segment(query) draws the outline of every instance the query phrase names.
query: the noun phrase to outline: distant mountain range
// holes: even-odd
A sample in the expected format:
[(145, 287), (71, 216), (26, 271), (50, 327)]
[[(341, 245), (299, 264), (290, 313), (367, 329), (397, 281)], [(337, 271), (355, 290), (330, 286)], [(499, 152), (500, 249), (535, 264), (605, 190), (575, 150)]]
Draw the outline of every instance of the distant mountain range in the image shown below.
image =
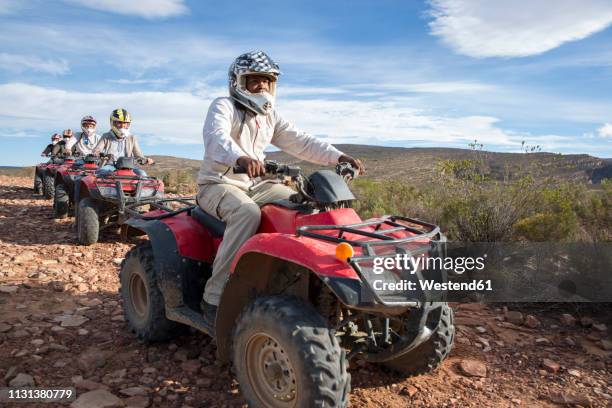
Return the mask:
[[(575, 154), (565, 155), (541, 152), (533, 153), (504, 153), (448, 148), (409, 148), (356, 145), (335, 145), (346, 154), (365, 160), (368, 178), (376, 180), (392, 179), (409, 181), (413, 183), (428, 182), (433, 180), (438, 164), (445, 160), (480, 160), (487, 168), (490, 175), (495, 179), (502, 179), (507, 176), (516, 177), (528, 172), (536, 176), (550, 176), (562, 180), (570, 180), (595, 184), (600, 183), (603, 178), (612, 178), (612, 159), (603, 159), (584, 154)], [(152, 156), (157, 164), (148, 170), (153, 174), (161, 174), (166, 171), (176, 171), (181, 170), (196, 174), (202, 161), (170, 156)], [(320, 167), (299, 160), (283, 152), (268, 152), (267, 158), (285, 163), (298, 164), (308, 172)], [(0, 174), (16, 176), (32, 174), (32, 167), (0, 166)]]
[[(355, 145), (335, 145), (345, 153), (365, 161), (367, 169), (367, 177), (374, 180), (393, 179), (409, 180), (413, 182), (426, 182), (433, 179), (438, 164), (444, 160), (482, 160), (493, 178), (502, 179), (506, 176), (516, 177), (529, 172), (536, 176), (551, 176), (556, 178), (596, 184), (605, 178), (612, 178), (612, 159), (603, 159), (584, 154), (563, 155), (551, 153), (502, 153), (450, 148), (408, 148)], [(161, 172), (165, 170), (184, 170), (197, 173), (202, 161), (168, 156), (152, 156), (156, 161), (155, 172)], [(308, 172), (320, 167), (299, 160), (283, 152), (268, 152), (266, 158), (284, 163), (298, 164)]]

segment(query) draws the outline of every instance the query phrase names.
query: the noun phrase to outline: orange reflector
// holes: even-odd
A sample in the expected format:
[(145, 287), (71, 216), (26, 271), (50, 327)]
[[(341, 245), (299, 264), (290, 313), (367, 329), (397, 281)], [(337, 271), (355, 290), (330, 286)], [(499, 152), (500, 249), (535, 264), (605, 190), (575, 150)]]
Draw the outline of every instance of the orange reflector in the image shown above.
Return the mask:
[(345, 242), (343, 242), (336, 246), (336, 258), (342, 261), (347, 261), (347, 259), (354, 256), (354, 251), (353, 247), (349, 244)]

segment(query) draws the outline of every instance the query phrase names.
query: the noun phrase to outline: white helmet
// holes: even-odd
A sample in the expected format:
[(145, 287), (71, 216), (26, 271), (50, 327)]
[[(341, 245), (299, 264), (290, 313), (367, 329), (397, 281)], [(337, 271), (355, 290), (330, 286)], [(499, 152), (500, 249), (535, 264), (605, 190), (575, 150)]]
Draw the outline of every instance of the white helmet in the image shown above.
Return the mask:
[[(273, 108), (274, 103), (277, 77), (280, 73), (278, 65), (263, 51), (253, 51), (239, 56), (231, 65), (228, 72), (229, 80), (229, 91), (232, 98), (250, 110), (257, 114), (268, 114)], [(270, 83), (270, 91), (253, 94), (246, 89), (246, 76), (255, 74), (269, 77)]]

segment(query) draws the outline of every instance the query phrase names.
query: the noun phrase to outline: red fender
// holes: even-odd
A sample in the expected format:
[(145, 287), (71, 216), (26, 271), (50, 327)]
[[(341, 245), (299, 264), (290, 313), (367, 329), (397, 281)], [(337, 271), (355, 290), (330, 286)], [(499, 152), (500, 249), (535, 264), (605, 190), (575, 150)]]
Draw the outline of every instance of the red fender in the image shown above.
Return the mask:
[(337, 244), (317, 239), (289, 234), (275, 233), (261, 233), (253, 236), (242, 246), (235, 257), (231, 267), (232, 274), (240, 258), (250, 252), (265, 254), (303, 266), (321, 276), (359, 279), (357, 274), (348, 263), (338, 260), (335, 255), (335, 249)]

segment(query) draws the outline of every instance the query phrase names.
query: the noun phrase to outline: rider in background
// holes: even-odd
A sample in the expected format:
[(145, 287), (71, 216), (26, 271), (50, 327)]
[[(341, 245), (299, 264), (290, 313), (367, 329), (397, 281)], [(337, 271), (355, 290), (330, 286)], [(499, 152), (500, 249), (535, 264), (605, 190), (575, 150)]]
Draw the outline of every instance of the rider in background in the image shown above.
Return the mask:
[(46, 157), (50, 156), (52, 154), (53, 148), (60, 140), (61, 138), (59, 134), (58, 133), (54, 133), (51, 137), (51, 143), (46, 146), (46, 147), (41, 154), (41, 156)]
[(94, 148), (99, 141), (101, 136), (96, 133), (96, 119), (92, 116), (84, 116), (81, 121), (81, 132), (77, 132), (74, 137), (69, 140), (67, 147), (71, 149), (74, 145), (76, 153), (77, 153), (84, 157), (92, 153)]
[[(102, 171), (115, 171), (114, 162), (120, 157), (134, 157), (143, 160), (147, 164), (154, 164), (154, 160), (143, 155), (138, 143), (137, 137), (130, 132), (131, 120), (131, 116), (126, 109), (119, 108), (112, 111), (110, 119), (111, 130), (103, 134), (98, 142), (93, 149), (93, 154), (98, 155), (102, 154), (111, 156), (112, 164), (108, 164), (99, 169)], [(147, 175), (141, 168), (133, 168), (134, 172), (142, 177)]]
[(74, 145), (70, 142), (73, 137), (73, 131), (70, 129), (66, 129), (63, 133), (62, 140), (56, 144), (53, 148), (52, 153), (53, 156), (58, 156), (62, 157), (73, 156), (75, 152)]

